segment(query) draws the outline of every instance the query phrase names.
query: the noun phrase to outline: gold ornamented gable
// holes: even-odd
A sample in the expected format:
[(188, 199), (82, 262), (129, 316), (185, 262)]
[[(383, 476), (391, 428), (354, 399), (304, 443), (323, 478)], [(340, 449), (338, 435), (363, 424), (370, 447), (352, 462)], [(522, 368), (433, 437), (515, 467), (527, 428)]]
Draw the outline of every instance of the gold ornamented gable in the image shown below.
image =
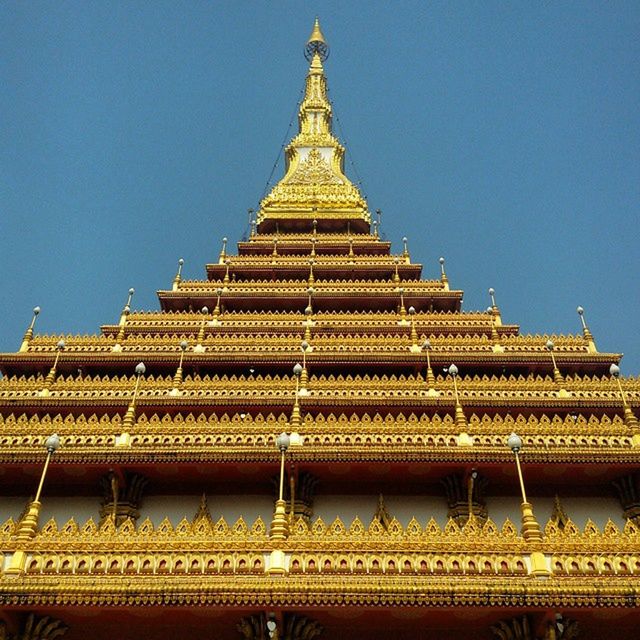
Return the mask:
[(288, 180), (288, 184), (303, 184), (307, 185), (320, 184), (343, 184), (345, 181), (333, 172), (329, 163), (318, 149), (314, 147), (309, 152), (305, 160), (301, 163), (299, 163), (297, 168)]

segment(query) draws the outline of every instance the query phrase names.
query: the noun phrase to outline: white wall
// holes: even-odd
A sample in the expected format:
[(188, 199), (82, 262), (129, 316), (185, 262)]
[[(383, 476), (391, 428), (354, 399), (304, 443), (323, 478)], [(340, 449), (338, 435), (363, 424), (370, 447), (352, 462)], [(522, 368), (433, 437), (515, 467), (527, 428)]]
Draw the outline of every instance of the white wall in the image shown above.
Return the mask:
[[(315, 502), (314, 513), (329, 525), (338, 515), (347, 527), (357, 515), (367, 527), (377, 509), (378, 495), (318, 495)], [(260, 515), (268, 526), (273, 513), (273, 501), (268, 495), (208, 496), (209, 509), (215, 522), (222, 514), (229, 525), (233, 524), (242, 514), (249, 527)], [(446, 525), (446, 504), (444, 498), (439, 496), (389, 496), (383, 498), (390, 517), (395, 517), (405, 526), (413, 516), (424, 526), (433, 516), (440, 526)], [(601, 530), (609, 518), (619, 527), (623, 527), (625, 523), (619, 503), (614, 497), (573, 497), (560, 499), (565, 511), (578, 527), (582, 528), (590, 517)], [(92, 516), (97, 523), (99, 519), (100, 498), (96, 497), (44, 497), (40, 521), (43, 525), (53, 516), (61, 527), (73, 516), (80, 526)], [(201, 496), (172, 496), (150, 496), (144, 499), (141, 511), (141, 519), (149, 517), (156, 526), (167, 516), (175, 526), (184, 516), (190, 521), (197, 512)], [(499, 527), (509, 517), (518, 527), (520, 520), (520, 500), (515, 497), (489, 497), (487, 503), (490, 516)], [(26, 506), (27, 497), (0, 498), (0, 525), (10, 517), (17, 518)], [(554, 502), (552, 498), (531, 496), (534, 512), (540, 524), (544, 527), (552, 512)]]

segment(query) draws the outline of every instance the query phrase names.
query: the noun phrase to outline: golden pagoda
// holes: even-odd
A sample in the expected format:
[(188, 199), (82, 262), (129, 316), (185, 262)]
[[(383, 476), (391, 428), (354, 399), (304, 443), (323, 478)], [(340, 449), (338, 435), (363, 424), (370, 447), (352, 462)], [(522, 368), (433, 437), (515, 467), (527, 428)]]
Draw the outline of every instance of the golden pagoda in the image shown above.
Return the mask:
[(434, 278), (422, 278), (422, 266), (411, 259), (406, 238), (401, 252), (393, 253), (359, 190), (344, 173), (344, 148), (333, 133), (324, 67), (329, 48), (317, 20), (304, 51), (310, 65), (299, 113), (299, 131), (286, 148), (284, 175), (262, 201), (247, 238), (206, 266), (205, 280), (184, 280), (181, 259), (170, 288), (159, 292), (160, 312), (134, 312), (132, 288), (117, 323), (102, 326), (100, 336), (36, 336), (37, 307), (17, 353), (0, 354), (0, 551), (0, 636), (3, 640), (204, 638), (252, 640), (421, 639), (571, 640), (578, 638), (636, 637), (640, 616), (640, 426), (637, 419), (640, 381), (620, 376), (620, 354), (600, 353), (579, 307), (580, 335), (521, 335), (517, 325), (505, 323), (492, 288), (487, 310), (462, 312), (462, 291), (450, 287), (442, 258)]

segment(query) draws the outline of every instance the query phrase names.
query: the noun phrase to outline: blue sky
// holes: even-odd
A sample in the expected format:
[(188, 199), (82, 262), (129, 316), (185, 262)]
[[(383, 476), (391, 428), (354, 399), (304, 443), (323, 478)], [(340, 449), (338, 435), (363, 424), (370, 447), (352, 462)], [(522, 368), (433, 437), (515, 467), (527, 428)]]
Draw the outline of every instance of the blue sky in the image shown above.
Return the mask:
[(575, 308), (580, 303), (601, 351), (624, 352), (623, 373), (640, 373), (639, 221), (640, 217), (640, 3), (416, 2), (84, 2), (5, 2), (0, 5), (0, 267), (2, 272), (0, 350), (16, 351), (35, 304), (42, 306), (37, 330), (48, 333), (96, 333), (101, 323), (116, 322), (130, 285), (135, 287), (134, 309), (157, 309), (156, 289), (170, 287), (179, 256), (185, 259), (184, 277), (203, 278), (205, 263), (216, 259), (223, 235), (236, 242), (246, 229), (246, 210), (259, 202), (297, 102), (308, 65), (301, 53), (317, 12), (332, 50), (326, 68), (340, 136), (348, 146), (347, 173), (354, 177), (353, 161), (372, 210), (382, 208), (384, 232), (400, 251), (402, 235), (408, 236), (413, 260), (423, 262), (426, 278), (438, 275), (437, 257), (444, 254), (451, 286), (465, 290), (464, 309), (483, 309), (489, 304), (487, 289), (493, 286), (505, 321), (519, 323), (524, 333), (577, 333), (580, 327)]

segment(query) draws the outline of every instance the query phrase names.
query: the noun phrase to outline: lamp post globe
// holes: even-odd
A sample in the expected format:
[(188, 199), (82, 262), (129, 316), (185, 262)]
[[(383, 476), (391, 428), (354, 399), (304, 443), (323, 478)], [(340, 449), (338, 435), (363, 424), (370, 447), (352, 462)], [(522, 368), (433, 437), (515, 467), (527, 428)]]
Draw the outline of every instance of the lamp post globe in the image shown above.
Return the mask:
[(522, 446), (522, 439), (516, 433), (512, 433), (508, 438), (507, 443), (510, 449), (516, 454), (521, 450)]
[(276, 446), (281, 453), (286, 452), (290, 445), (290, 436), (286, 432), (282, 432), (276, 439)]
[(60, 445), (60, 438), (56, 433), (50, 435), (45, 442), (45, 446), (49, 454), (54, 454)]

